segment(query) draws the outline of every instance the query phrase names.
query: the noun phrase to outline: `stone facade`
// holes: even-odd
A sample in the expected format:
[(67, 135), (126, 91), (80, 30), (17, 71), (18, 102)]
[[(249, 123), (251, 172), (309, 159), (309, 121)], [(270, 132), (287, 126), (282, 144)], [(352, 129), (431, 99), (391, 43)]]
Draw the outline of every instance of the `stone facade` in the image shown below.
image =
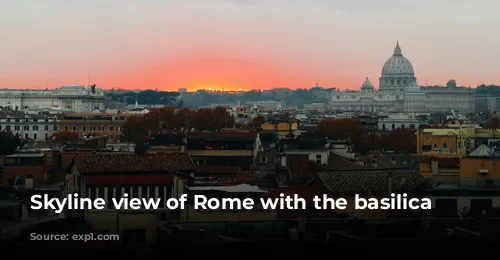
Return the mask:
[(22, 111), (29, 108), (59, 108), (69, 110), (77, 113), (86, 112), (91, 112), (96, 109), (104, 109), (104, 99), (105, 99), (103, 91), (92, 86), (88, 87), (80, 85), (69, 85), (51, 90), (14, 90), (6, 89), (0, 90), (0, 107), (5, 110)]
[(413, 67), (411, 62), (404, 56), (398, 42), (392, 56), (384, 63), (379, 81), (379, 89), (375, 88), (367, 77), (360, 90), (356, 91), (350, 90), (337, 90), (332, 92), (332, 98), (331, 105), (332, 109), (343, 111), (393, 112), (407, 112), (411, 113), (420, 112), (447, 111), (454, 110), (458, 112), (474, 112), (475, 108), (475, 100), (474, 91), (469, 88), (461, 88), (449, 83), (446, 87), (428, 90), (418, 86)]

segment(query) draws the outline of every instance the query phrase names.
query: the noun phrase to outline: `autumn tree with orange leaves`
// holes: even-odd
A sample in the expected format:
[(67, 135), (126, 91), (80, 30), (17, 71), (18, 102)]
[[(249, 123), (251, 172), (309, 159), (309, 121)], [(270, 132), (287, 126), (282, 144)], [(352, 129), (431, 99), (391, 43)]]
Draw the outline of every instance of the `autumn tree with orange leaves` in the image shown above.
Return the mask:
[(366, 132), (364, 128), (357, 120), (351, 119), (334, 119), (328, 118), (319, 122), (314, 133), (319, 136), (326, 137), (331, 139), (344, 140), (352, 140), (357, 139), (364, 136)]
[(341, 140), (345, 140), (353, 144), (355, 152), (367, 152), (367, 138), (366, 140), (367, 133), (364, 128), (359, 121), (352, 119), (338, 119), (328, 118), (319, 122), (315, 130), (314, 134), (319, 137), (325, 137), (330, 139)]
[(496, 116), (494, 116), (489, 118), (487, 123), (481, 125), (481, 127), (489, 129), (500, 129), (500, 118)]
[(251, 123), (254, 127), (258, 128), (259, 127), (263, 124), (266, 123), (266, 120), (264, 116), (260, 115), (258, 115), (258, 116), (252, 119)]
[(314, 133), (316, 136), (325, 137), (332, 139), (343, 140), (349, 141), (354, 147), (354, 151), (364, 153), (370, 150), (389, 150), (408, 153), (415, 153), (417, 144), (416, 139), (416, 129), (395, 129), (390, 132), (377, 135), (367, 133), (362, 125), (357, 120), (351, 119), (325, 119), (319, 122)]
[(378, 150), (389, 150), (399, 152), (412, 153), (416, 153), (417, 149), (417, 141), (416, 130), (414, 129), (405, 128), (405, 129), (398, 128), (389, 132), (389, 133), (378, 136), (378, 145), (381, 149)]
[(153, 109), (144, 116), (139, 116), (128, 118), (122, 129), (123, 133), (122, 140), (130, 142), (143, 142), (151, 136), (156, 136), (163, 133), (168, 130), (179, 130), (183, 128), (194, 129), (198, 131), (212, 131), (223, 128), (229, 127), (233, 127), (235, 123), (234, 117), (223, 107), (217, 107), (213, 109), (209, 108), (201, 108), (195, 111), (187, 108), (176, 109), (172, 107), (167, 107), (163, 108)]

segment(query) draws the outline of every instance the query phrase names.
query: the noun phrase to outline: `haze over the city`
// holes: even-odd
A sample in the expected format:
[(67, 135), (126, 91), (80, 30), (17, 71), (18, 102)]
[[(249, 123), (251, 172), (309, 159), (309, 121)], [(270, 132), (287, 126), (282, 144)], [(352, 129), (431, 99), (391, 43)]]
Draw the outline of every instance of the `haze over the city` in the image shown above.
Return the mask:
[(320, 86), (357, 89), (368, 76), (377, 87), (382, 65), (392, 54), (396, 41), (400, 43), (403, 53), (412, 63), (420, 85), (445, 84), (448, 79), (456, 79), (459, 85), (471, 86), (500, 83), (498, 58), (500, 54), (500, 18), (497, 13), (500, 8), (499, 0), (294, 0), (212, 0), (126, 1), (108, 0), (104, 1), (18, 0), (4, 4), (0, 10), (0, 30), (2, 34), (0, 53), (0, 88), (52, 88), (72, 83), (85, 84), (92, 83), (104, 88), (154, 88), (166, 90), (210, 88), (232, 90), (268, 89), (273, 87), (310, 88), (319, 80)]

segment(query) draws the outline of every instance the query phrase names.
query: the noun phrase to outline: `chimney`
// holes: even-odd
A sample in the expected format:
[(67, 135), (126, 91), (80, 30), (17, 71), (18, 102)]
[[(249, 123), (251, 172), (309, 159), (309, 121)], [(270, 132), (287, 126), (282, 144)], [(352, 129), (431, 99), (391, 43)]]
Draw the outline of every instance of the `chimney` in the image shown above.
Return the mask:
[(389, 172), (387, 178), (387, 191), (389, 195), (392, 193), (393, 193), (393, 186), (392, 188), (393, 184), (392, 174), (393, 173)]

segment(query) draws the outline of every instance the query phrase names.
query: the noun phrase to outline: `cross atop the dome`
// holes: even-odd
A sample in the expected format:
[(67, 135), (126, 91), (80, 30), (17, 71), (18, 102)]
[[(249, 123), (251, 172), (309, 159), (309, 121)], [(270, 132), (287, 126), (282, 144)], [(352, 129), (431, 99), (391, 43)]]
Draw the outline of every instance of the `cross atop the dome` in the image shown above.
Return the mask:
[(402, 53), (401, 49), (399, 45), (399, 41), (397, 41), (397, 44), (394, 50), (394, 55), (402, 55)]

